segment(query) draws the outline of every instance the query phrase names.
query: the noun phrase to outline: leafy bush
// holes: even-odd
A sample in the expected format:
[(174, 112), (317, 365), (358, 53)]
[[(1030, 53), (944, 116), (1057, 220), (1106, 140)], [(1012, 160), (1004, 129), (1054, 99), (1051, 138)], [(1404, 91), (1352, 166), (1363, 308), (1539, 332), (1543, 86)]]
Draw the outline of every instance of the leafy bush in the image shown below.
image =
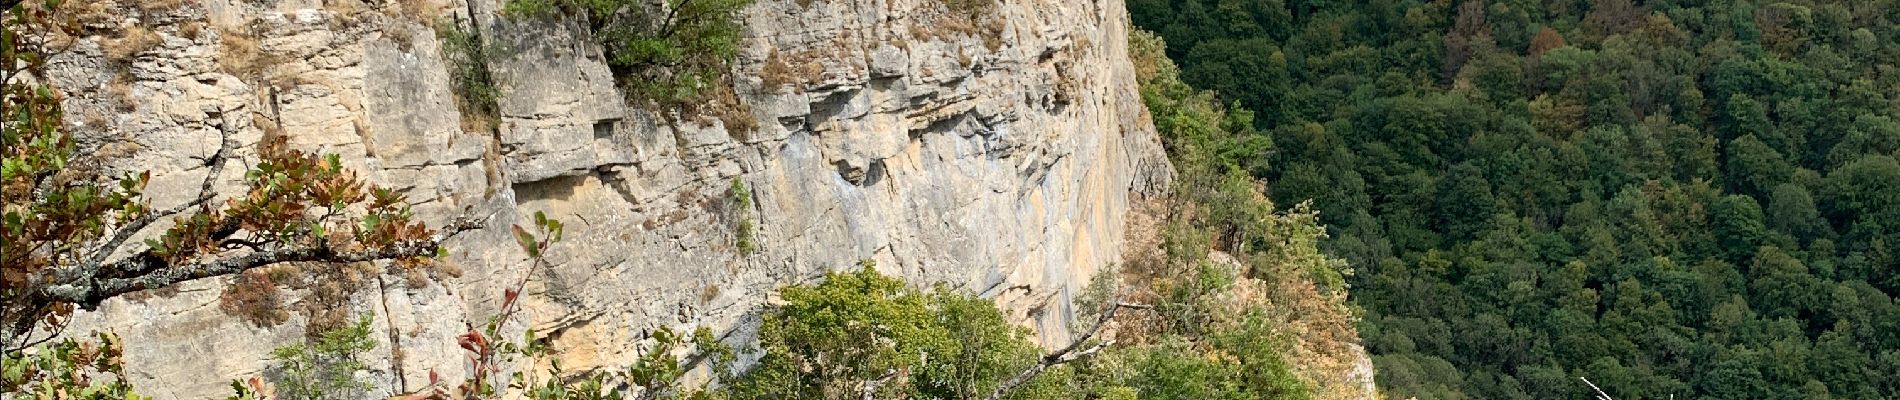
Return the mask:
[(68, 338), (53, 344), (41, 345), (27, 351), (11, 352), (0, 355), (0, 394), (9, 399), (60, 400), (127, 400), (150, 399), (136, 394), (125, 380), (122, 359), (123, 344), (115, 335), (95, 334), (96, 342), (86, 342)]
[(370, 338), (372, 317), (365, 315), (355, 323), (345, 327), (322, 333), (319, 338), (310, 343), (300, 343), (276, 348), (271, 353), (271, 358), (276, 363), (274, 385), (284, 400), (359, 399), (372, 383), (358, 380), (355, 373), (368, 368), (361, 358), (361, 354), (375, 348), (376, 342)]
[[(1008, 323), (992, 302), (940, 287), (927, 292), (907, 286), (904, 282), (878, 273), (868, 261), (856, 272), (832, 272), (818, 285), (798, 285), (781, 289), (786, 304), (766, 312), (760, 334), (759, 348), (764, 353), (757, 366), (722, 389), (732, 398), (757, 399), (928, 398), (979, 399), (1015, 373), (1035, 364), (1040, 351), (1028, 341), (1028, 331)], [(1045, 379), (1030, 386), (1049, 384)]]

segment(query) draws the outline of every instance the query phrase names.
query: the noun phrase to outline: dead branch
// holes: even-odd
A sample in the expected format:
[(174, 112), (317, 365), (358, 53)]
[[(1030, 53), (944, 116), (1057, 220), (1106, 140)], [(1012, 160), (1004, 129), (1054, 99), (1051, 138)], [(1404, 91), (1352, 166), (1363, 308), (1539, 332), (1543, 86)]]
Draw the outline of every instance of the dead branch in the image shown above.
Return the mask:
[(875, 394), (878, 389), (891, 380), (899, 375), (897, 369), (889, 369), (885, 374), (875, 379), (864, 381), (861, 385), (861, 400), (875, 400)]
[(1596, 400), (1612, 400), (1614, 399), (1610, 396), (1599, 387), (1584, 377), (1580, 377), (1578, 378), (1588, 385), (1594, 390), (1596, 391)]
[(168, 209), (147, 213), (121, 226), (110, 239), (102, 243), (82, 265), (98, 266), (123, 245), (132, 236), (162, 218), (180, 213), (189, 208), (198, 206), (212, 199), (216, 194), (213, 190), (213, 185), (225, 166), (228, 155), (233, 146), (231, 139), (232, 133), (227, 129), (225, 124), (219, 123), (221, 133), (219, 148), (206, 159), (207, 175), (203, 180), (197, 195), (184, 203)]
[(1103, 341), (1085, 349), (1080, 348), (1091, 340), (1108, 324), (1112, 321), (1117, 311), (1122, 308), (1151, 309), (1152, 306), (1117, 301), (1108, 303), (1108, 308), (1099, 315), (1095, 325), (1078, 337), (1073, 342), (1054, 352), (1044, 356), (1034, 365), (1020, 372), (1000, 384), (986, 399), (999, 400), (1020, 386), (1031, 380), (1049, 368), (1089, 357), (1113, 345), (1115, 341), (1112, 339)]

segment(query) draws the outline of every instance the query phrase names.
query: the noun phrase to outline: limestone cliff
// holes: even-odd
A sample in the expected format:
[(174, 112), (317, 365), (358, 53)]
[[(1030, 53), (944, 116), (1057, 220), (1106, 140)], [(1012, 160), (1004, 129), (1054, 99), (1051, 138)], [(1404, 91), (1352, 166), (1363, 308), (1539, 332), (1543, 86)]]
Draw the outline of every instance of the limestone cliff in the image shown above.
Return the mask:
[[(725, 119), (661, 114), (622, 101), (598, 49), (575, 26), (498, 18), (499, 0), (124, 0), (94, 3), (87, 36), (53, 62), (53, 81), (69, 92), (68, 113), (86, 147), (114, 157), (107, 170), (152, 170), (154, 206), (177, 204), (204, 175), (201, 158), (214, 152), (220, 130), (234, 130), (245, 148), (268, 135), (283, 135), (297, 148), (335, 153), (369, 179), (405, 192), (425, 221), (439, 222), (469, 210), (494, 213), (487, 228), (454, 238), (447, 263), (462, 273), (429, 285), (408, 285), (390, 276), (354, 295), (351, 312), (374, 314), (379, 337), (378, 394), (421, 387), (432, 368), (448, 380), (460, 379), (462, 354), (452, 337), (495, 311), (504, 283), (520, 278), (524, 262), (505, 230), (537, 210), (568, 222), (568, 239), (554, 254), (554, 266), (531, 277), (527, 315), (573, 369), (623, 365), (652, 328), (706, 326), (743, 336), (744, 319), (778, 287), (871, 258), (884, 271), (922, 284), (941, 282), (991, 296), (1048, 342), (1065, 341), (1071, 297), (1098, 268), (1119, 261), (1130, 202), (1163, 193), (1172, 172), (1141, 106), (1126, 52), (1126, 13), (1120, 1), (1007, 0), (981, 19), (953, 20), (938, 0), (762, 0), (743, 11), (746, 33), (735, 69), (736, 114)], [(202, 398), (226, 395), (228, 380), (258, 373), (271, 348), (302, 336), (301, 323), (257, 327), (219, 311), (220, 280), (207, 280), (168, 293), (115, 300), (80, 316), (72, 331), (111, 330), (141, 344), (125, 355), (139, 389), (160, 398)], [(503, 94), (494, 128), (463, 123), (433, 24), (453, 20), (495, 42), (498, 56), (488, 60)], [(735, 217), (755, 218), (758, 252), (744, 256), (735, 246)], [(756, 201), (749, 213), (731, 209), (725, 192), (735, 177), (753, 190)], [(219, 181), (236, 188), (239, 168)]]

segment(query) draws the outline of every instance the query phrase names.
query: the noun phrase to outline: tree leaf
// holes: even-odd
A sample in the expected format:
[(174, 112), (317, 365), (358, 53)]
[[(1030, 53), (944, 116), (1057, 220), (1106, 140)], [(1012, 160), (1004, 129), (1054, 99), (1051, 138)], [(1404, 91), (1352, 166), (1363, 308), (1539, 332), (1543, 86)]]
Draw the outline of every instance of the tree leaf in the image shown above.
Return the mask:
[(518, 243), (530, 258), (539, 258), (539, 250), (537, 241), (534, 236), (518, 225), (513, 225), (512, 227)]

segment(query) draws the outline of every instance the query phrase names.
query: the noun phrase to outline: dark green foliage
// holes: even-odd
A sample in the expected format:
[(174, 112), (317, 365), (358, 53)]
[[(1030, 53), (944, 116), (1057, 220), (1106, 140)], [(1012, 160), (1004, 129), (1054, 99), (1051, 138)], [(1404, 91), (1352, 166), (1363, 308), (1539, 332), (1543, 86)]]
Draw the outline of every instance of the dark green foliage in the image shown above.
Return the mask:
[(1181, 66), (1181, 82), (1222, 90), (1208, 102), (1258, 110), (1253, 129), (1272, 137), (1264, 160), (1234, 156), (1221, 161), (1271, 183), (1271, 197), (1285, 201), (1313, 200), (1331, 236), (1322, 244), (1362, 272), (1349, 278), (1355, 302), (1366, 311), (1362, 329), (1389, 394), (1396, 398), (1575, 398), (1591, 393), (1576, 376), (1588, 376), (1617, 398), (1879, 398), (1900, 396), (1891, 361), (1900, 360), (1900, 312), (1891, 306), (1900, 281), (1900, 107), (1900, 1), (1635, 1), (1411, 0), (1293, 1), (1176, 0), (1129, 2), (1133, 22), (1161, 34)]
[(1759, 246), (1768, 244), (1771, 234), (1765, 224), (1761, 208), (1752, 197), (1737, 195), (1729, 195), (1712, 205), (1710, 213), (1713, 234), (1719, 250), (1718, 256), (1731, 263), (1741, 264), (1749, 260)]
[(1731, 192), (1756, 196), (1765, 196), (1773, 186), (1789, 181), (1794, 168), (1781, 154), (1753, 135), (1745, 135), (1739, 138), (1726, 143), (1727, 172), (1726, 179)]
[(1830, 228), (1817, 209), (1815, 201), (1806, 189), (1798, 185), (1789, 183), (1776, 186), (1770, 197), (1767, 212), (1769, 227), (1777, 231), (1784, 232), (1797, 238), (1818, 239), (1831, 237)]
[(449, 75), (459, 108), (465, 122), (476, 122), (483, 126), (493, 125), (498, 118), (501, 91), (496, 87), (488, 64), (492, 51), (480, 35), (451, 19), (437, 22), (436, 33), (442, 44), (443, 58), (449, 69)]
[(737, 15), (752, 0), (510, 0), (505, 8), (506, 14), (518, 17), (551, 18), (574, 18), (586, 24), (592, 36), (604, 49), (607, 63), (630, 98), (667, 105), (690, 104), (715, 90), (715, 85), (723, 85), (730, 72), (730, 62), (737, 52), (741, 31)]

